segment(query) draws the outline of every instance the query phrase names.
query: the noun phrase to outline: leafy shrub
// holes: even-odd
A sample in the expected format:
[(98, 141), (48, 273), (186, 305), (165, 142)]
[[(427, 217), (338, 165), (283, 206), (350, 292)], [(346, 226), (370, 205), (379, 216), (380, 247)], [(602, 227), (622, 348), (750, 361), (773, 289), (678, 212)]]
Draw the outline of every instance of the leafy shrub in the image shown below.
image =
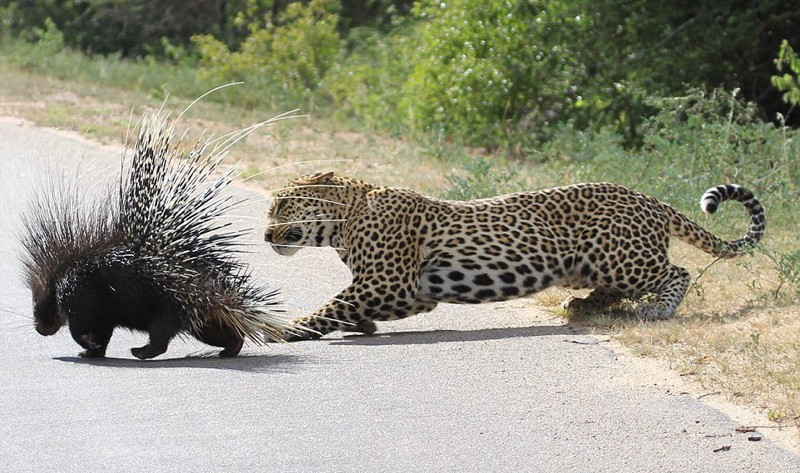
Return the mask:
[(33, 69), (49, 70), (58, 59), (59, 55), (66, 50), (64, 35), (51, 19), (47, 18), (42, 27), (34, 27), (31, 31), (34, 42), (25, 42), (8, 37), (4, 38), (2, 42), (6, 50), (15, 54), (8, 54), (11, 63), (17, 66)]
[[(47, 22), (45, 28), (34, 30), (40, 40), (32, 43), (12, 37), (7, 37), (0, 40), (0, 67), (15, 67), (59, 79), (81, 83), (88, 89), (94, 89), (97, 85), (125, 90), (145, 92), (160, 102), (168, 96), (180, 96), (193, 100), (219, 84), (196, 80), (196, 69), (190, 60), (178, 61), (168, 64), (151, 59), (135, 60), (121, 60), (119, 54), (104, 56), (97, 55), (89, 57), (64, 45), (61, 33), (53, 23)], [(181, 55), (176, 51), (176, 60)]]
[(572, 20), (562, 16), (556, 5), (547, 7), (547, 2), (490, 0), (458, 0), (447, 3), (429, 0), (417, 3), (415, 12), (422, 21), (421, 39), (414, 66), (403, 89), (405, 99), (402, 105), (408, 109), (411, 123), (417, 128), (428, 129), (444, 128), (448, 133), (465, 138), (468, 143), (493, 146), (502, 141), (503, 136), (521, 123), (541, 124), (558, 116), (573, 97), (568, 73), (570, 54), (561, 38), (570, 30)]
[(164, 52), (161, 48), (165, 39), (170, 44), (187, 45), (192, 34), (217, 31), (225, 22), (226, 7), (235, 8), (234, 4), (248, 0), (186, 0), (179, 2), (165, 2), (161, 0), (132, 0), (128, 1), (110, 0), (75, 1), (29, 0), (0, 2), (0, 18), (10, 32), (30, 41), (37, 39), (31, 33), (37, 28), (45, 28), (45, 21), (51, 21), (62, 31), (67, 45), (91, 54), (119, 54), (124, 57), (141, 57), (152, 54), (161, 57)]
[(778, 253), (777, 266), (782, 282), (790, 284), (795, 290), (796, 295), (800, 298), (800, 249), (785, 253)]
[(45, 21), (44, 28), (33, 27), (33, 32), (37, 39), (36, 43), (41, 52), (47, 54), (56, 54), (63, 50), (65, 46), (63, 33), (59, 30), (53, 21), (49, 17)]
[(798, 76), (800, 76), (800, 59), (786, 40), (783, 40), (779, 51), (779, 55), (775, 62), (778, 72), (784, 72), (784, 66), (790, 71), (780, 75), (775, 75), (770, 78), (773, 86), (783, 93), (782, 97), (785, 102), (795, 106), (800, 105), (800, 86), (798, 83)]
[(328, 71), (321, 84), (320, 91), (331, 103), (334, 116), (355, 122), (362, 126), (380, 128), (395, 133), (406, 131), (404, 114), (400, 107), (403, 97), (403, 84), (411, 68), (411, 61), (407, 58), (412, 57), (415, 45), (414, 30), (410, 28), (398, 28), (385, 35), (375, 28), (362, 27), (351, 30), (339, 60)]
[(338, 19), (336, 12), (339, 3), (334, 0), (313, 0), (307, 5), (292, 3), (275, 20), (268, 14), (263, 26), (254, 23), (250, 34), (237, 51), (232, 51), (223, 43), (209, 34), (192, 37), (201, 54), (201, 73), (203, 77), (224, 81), (245, 81), (248, 85), (248, 89), (260, 91), (268, 97), (257, 97), (256, 102), (261, 103), (285, 97), (284, 102), (310, 99), (313, 91), (317, 89), (323, 77), (338, 56), (342, 43), (336, 30)]

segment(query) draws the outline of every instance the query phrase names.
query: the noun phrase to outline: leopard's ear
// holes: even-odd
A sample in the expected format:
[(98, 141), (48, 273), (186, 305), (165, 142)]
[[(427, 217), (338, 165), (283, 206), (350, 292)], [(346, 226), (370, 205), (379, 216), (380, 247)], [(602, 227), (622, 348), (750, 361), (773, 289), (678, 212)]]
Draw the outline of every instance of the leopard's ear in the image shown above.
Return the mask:
[(329, 184), (331, 180), (334, 176), (334, 172), (330, 171), (326, 172), (318, 172), (314, 174), (306, 176), (301, 177), (294, 181), (297, 185), (322, 185)]

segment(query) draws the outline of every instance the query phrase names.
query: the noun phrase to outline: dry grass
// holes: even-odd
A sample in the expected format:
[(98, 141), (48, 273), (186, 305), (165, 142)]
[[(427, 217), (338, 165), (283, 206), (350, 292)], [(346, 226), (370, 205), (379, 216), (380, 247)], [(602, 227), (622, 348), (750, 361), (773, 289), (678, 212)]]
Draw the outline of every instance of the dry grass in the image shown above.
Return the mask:
[[(640, 321), (631, 316), (630, 307), (612, 310), (600, 316), (578, 317), (571, 320), (588, 326), (595, 331), (609, 334), (639, 355), (663, 359), (676, 371), (697, 381), (709, 392), (718, 392), (735, 403), (757, 409), (766, 419), (800, 427), (800, 315), (791, 288), (783, 287), (770, 259), (759, 253), (734, 260), (716, 261), (711, 257), (679, 242), (673, 251), (672, 260), (688, 268), (698, 278), (674, 318), (667, 321)], [(565, 289), (546, 293), (536, 297), (537, 302), (562, 313), (558, 308), (562, 300), (574, 295)]]
[(722, 392), (736, 402), (757, 407), (770, 420), (800, 424), (800, 352), (797, 341), (800, 334), (800, 323), (795, 306), (779, 307), (746, 307), (747, 316), (741, 316), (742, 309), (734, 309), (731, 314), (707, 315), (700, 313), (689, 313), (674, 321), (628, 327), (620, 331), (619, 338), (639, 353), (668, 359), (672, 368), (683, 374), (695, 376), (708, 390)]
[[(674, 261), (686, 266), (696, 275), (704, 272), (672, 320), (663, 322), (641, 322), (613, 313), (580, 320), (598, 331), (609, 333), (640, 355), (664, 358), (676, 371), (696, 379), (710, 390), (722, 392), (732, 400), (760, 409), (769, 419), (800, 424), (800, 320), (794, 298), (784, 292), (776, 297), (779, 280), (768, 258), (758, 254), (735, 261), (714, 262), (712, 257), (679, 243), (674, 250)], [(337, 129), (335, 125), (308, 118), (288, 121), (255, 133), (233, 149), (231, 159), (240, 160), (251, 185), (267, 190), (281, 187), (287, 179), (323, 168), (359, 176), (382, 184), (411, 187), (426, 193), (441, 194), (446, 182), (445, 176), (454, 173), (445, 160), (427, 158), (418, 145), (409, 142)], [(160, 107), (162, 100), (96, 85), (77, 84), (0, 68), (0, 115), (27, 119), (39, 125), (75, 131), (96, 141), (117, 146), (127, 130), (132, 104), (142, 107)], [(227, 108), (211, 102), (197, 104), (184, 120), (182, 127), (224, 134), (276, 114)], [(555, 307), (570, 293), (562, 290), (550, 290), (536, 297), (537, 304)], [(796, 245), (793, 235), (768, 234), (768, 244), (775, 248), (785, 248)], [(188, 100), (170, 99), (168, 105), (171, 110), (181, 110), (189, 104)], [(520, 174), (536, 176), (535, 170), (526, 170)]]

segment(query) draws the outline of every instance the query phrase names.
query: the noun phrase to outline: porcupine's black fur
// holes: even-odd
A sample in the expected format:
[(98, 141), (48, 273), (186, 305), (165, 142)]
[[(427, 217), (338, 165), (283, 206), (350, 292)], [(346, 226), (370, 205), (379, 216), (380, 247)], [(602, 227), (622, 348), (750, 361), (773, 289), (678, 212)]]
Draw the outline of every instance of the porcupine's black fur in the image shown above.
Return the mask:
[(41, 193), (24, 214), (21, 238), (26, 279), (33, 294), (35, 328), (42, 335), (53, 335), (66, 323), (74, 340), (85, 349), (81, 357), (103, 357), (114, 328), (121, 327), (149, 333), (149, 344), (130, 350), (140, 360), (164, 354), (172, 337), (187, 332), (207, 344), (223, 347), (220, 356), (237, 356), (246, 338), (258, 344), (279, 339), (282, 333), (293, 329), (276, 308), (275, 293), (254, 285), (247, 267), (234, 256), (242, 232), (232, 230), (219, 219), (239, 203), (220, 194), (232, 180), (232, 170), (215, 179), (213, 175), (232, 140), (210, 150), (211, 142), (199, 143), (187, 154), (171, 146), (175, 126), (157, 113), (144, 117), (134, 147), (127, 152), (119, 182), (92, 200), (77, 190), (78, 182), (61, 181), (53, 184), (49, 192)]

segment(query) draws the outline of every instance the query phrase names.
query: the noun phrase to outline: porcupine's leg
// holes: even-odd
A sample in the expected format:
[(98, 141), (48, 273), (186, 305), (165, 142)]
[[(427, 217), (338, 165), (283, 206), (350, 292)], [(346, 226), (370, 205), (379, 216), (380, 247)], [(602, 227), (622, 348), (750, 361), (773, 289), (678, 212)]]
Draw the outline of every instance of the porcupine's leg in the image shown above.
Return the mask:
[(136, 357), (140, 359), (146, 359), (155, 357), (166, 352), (170, 340), (179, 332), (180, 328), (173, 323), (174, 318), (164, 314), (158, 314), (153, 320), (148, 328), (149, 337), (150, 337), (149, 343), (141, 347), (132, 348), (131, 353)]
[(81, 347), (85, 348), (85, 351), (80, 352), (78, 356), (84, 358), (101, 358), (105, 357), (106, 350), (114, 328), (113, 326), (103, 325), (96, 325), (87, 331), (81, 330), (81, 324), (70, 322), (70, 331), (74, 339)]
[(234, 357), (238, 355), (243, 345), (244, 341), (242, 337), (232, 330), (228, 328), (211, 324), (202, 327), (202, 330), (197, 332), (193, 331), (192, 333), (197, 339), (206, 344), (224, 348), (219, 354), (220, 357)]
[(57, 294), (57, 304), (59, 311), (66, 315), (71, 336), (85, 351), (79, 353), (79, 357), (90, 358), (104, 358), (107, 347), (115, 326), (106, 313), (102, 293), (96, 290), (91, 278), (96, 273), (85, 271), (76, 263), (60, 283), (61, 287)]

